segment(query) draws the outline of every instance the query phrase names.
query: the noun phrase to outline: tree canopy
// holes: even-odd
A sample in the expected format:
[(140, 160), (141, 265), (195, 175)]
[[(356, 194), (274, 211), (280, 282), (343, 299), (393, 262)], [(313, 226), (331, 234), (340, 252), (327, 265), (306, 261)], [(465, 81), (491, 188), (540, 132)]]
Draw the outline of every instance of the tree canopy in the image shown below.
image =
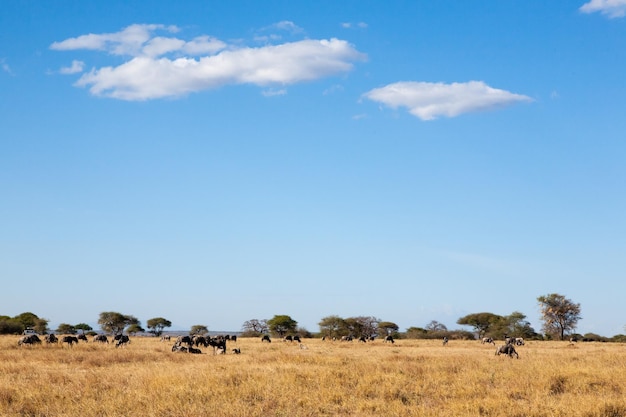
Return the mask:
[(150, 333), (153, 333), (156, 337), (161, 336), (162, 332), (163, 332), (164, 328), (168, 328), (172, 326), (171, 321), (161, 317), (158, 317), (150, 319), (146, 323)]
[(117, 335), (118, 334), (123, 334), (124, 328), (132, 324), (136, 324), (140, 325), (140, 321), (132, 315), (124, 315), (120, 313), (116, 312), (101, 312), (99, 318), (98, 323), (103, 331)]
[(276, 315), (271, 319), (266, 321), (268, 325), (271, 333), (276, 334), (282, 337), (283, 336), (289, 333), (295, 333), (297, 329), (297, 321), (293, 320), (290, 316), (286, 315)]
[(560, 337), (560, 340), (564, 340), (565, 334), (575, 330), (578, 322), (582, 318), (580, 315), (581, 311), (580, 304), (575, 303), (564, 296), (556, 293), (552, 293), (537, 298), (543, 322), (543, 329), (546, 334)]

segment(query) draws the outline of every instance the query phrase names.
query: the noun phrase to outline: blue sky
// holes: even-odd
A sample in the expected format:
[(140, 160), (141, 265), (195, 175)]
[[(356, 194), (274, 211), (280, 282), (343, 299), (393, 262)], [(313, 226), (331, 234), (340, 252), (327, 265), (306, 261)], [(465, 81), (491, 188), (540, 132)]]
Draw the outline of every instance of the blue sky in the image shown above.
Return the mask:
[(372, 316), (399, 324), (401, 330), (436, 320), (455, 330), (458, 317), (484, 311), (505, 315), (519, 310), (540, 331), (537, 297), (556, 292), (582, 305), (579, 333), (593, 332), (608, 336), (624, 332), (626, 204), (626, 117), (626, 0), (483, 2), (435, 1), (235, 2), (13, 1), (0, 5), (0, 252), (0, 314), (13, 316), (28, 310), (57, 324), (96, 323), (100, 312), (117, 311), (142, 320), (165, 316), (177, 330), (204, 323), (211, 330), (239, 330), (244, 321), (287, 314), (313, 332), (324, 316)]

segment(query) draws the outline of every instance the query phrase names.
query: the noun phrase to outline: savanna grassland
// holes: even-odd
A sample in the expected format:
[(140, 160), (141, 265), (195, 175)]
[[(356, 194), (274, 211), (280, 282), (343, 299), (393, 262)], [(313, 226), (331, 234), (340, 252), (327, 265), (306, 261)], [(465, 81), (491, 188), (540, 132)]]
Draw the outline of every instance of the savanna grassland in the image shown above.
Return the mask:
[[(229, 343), (227, 355), (214, 355), (211, 348), (203, 349), (203, 354), (171, 353), (172, 342), (161, 342), (156, 338), (135, 337), (127, 347), (82, 342), (72, 348), (60, 345), (17, 346), (18, 336), (1, 336), (0, 341), (0, 416), (7, 416), (293, 416), (550, 416), (626, 417), (626, 345), (614, 343), (529, 342), (518, 348), (520, 360), (494, 355), (495, 347), (475, 341), (451, 341), (444, 347), (440, 341), (399, 340), (392, 344), (376, 341), (367, 343), (322, 341), (318, 339), (303, 340), (303, 344), (277, 341), (268, 344), (256, 339), (241, 338), (235, 343)], [(235, 346), (241, 349), (240, 356), (230, 352)]]

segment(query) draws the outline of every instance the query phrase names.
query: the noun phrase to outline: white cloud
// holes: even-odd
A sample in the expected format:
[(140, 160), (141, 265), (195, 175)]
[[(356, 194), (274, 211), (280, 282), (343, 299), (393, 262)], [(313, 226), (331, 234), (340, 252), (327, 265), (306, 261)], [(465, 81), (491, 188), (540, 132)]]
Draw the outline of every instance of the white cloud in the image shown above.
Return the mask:
[(10, 75), (14, 75), (10, 67), (5, 61), (5, 59), (0, 59), (0, 64), (3, 71)]
[[(359, 52), (349, 43), (340, 39), (320, 40), (310, 39), (255, 48), (229, 45), (217, 39), (207, 36), (196, 37), (191, 41), (185, 41), (175, 37), (153, 36), (158, 31), (177, 32), (176, 26), (166, 27), (162, 25), (132, 25), (119, 32), (99, 35), (90, 34), (53, 43), (50, 49), (66, 51), (80, 49), (100, 50), (116, 55), (131, 55), (130, 59), (120, 65), (95, 68), (81, 76), (75, 85), (88, 88), (92, 94), (127, 100), (143, 100), (184, 95), (193, 92), (229, 84), (252, 84), (260, 86), (281, 86), (318, 79), (350, 71), (353, 67), (354, 62), (366, 59), (366, 55)], [(300, 29), (291, 22), (281, 22), (274, 26), (293, 31)]]
[(287, 94), (287, 90), (285, 89), (267, 89), (269, 90), (264, 90), (262, 93), (263, 96), (268, 97), (281, 96)]
[(73, 60), (71, 66), (69, 67), (63, 67), (58, 71), (62, 74), (73, 74), (78, 73), (83, 71), (84, 67), (84, 62), (76, 60)]
[(592, 0), (580, 7), (580, 11), (584, 13), (590, 13), (599, 12), (605, 15), (608, 15), (609, 18), (615, 18), (622, 17), (626, 16), (626, 0)]
[(68, 39), (60, 42), (55, 42), (49, 47), (54, 50), (77, 50), (81, 49), (106, 51), (115, 55), (124, 55), (137, 56), (142, 54), (142, 49), (147, 42), (152, 38), (152, 33), (158, 30), (164, 30), (170, 32), (177, 32), (179, 29), (174, 26), (136, 24), (127, 27), (120, 32), (100, 34), (90, 34)]
[(421, 82), (398, 82), (379, 88), (374, 89), (364, 94), (366, 98), (383, 104), (392, 108), (405, 107), (415, 116), (423, 120), (431, 120), (441, 116), (453, 117), (466, 113), (492, 109), (520, 102), (533, 101), (529, 97), (493, 88), (480, 81), (472, 81), (464, 83), (454, 83), (450, 84)]

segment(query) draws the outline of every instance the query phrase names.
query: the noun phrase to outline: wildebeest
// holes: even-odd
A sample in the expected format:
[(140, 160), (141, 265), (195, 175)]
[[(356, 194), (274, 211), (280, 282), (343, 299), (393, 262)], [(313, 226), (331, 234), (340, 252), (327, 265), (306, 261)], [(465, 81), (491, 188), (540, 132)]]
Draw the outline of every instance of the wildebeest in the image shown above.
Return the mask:
[(241, 352), (240, 348), (233, 348), (232, 350), (233, 354), (241, 354)]
[(389, 335), (385, 337), (383, 341), (385, 343), (389, 342), (393, 344), (394, 342), (395, 344), (395, 342), (392, 336), (390, 335)]
[(496, 349), (496, 353), (495, 354), (499, 356), (499, 355), (503, 354), (507, 355), (512, 358), (514, 354), (518, 360), (519, 356), (514, 347), (513, 344), (509, 343), (504, 345), (503, 345)]
[(82, 340), (86, 342), (88, 342), (87, 336), (86, 335), (81, 333), (77, 337), (78, 340)]
[(193, 344), (193, 341), (191, 337), (186, 335), (187, 336), (178, 336), (176, 340), (176, 344), (181, 345), (184, 343), (190, 346)]
[(207, 337), (199, 335), (195, 335), (192, 339), (192, 345), (198, 346), (203, 345), (201, 346), (207, 347), (208, 346), (208, 342)]
[(171, 336), (169, 335), (162, 335), (160, 339), (160, 341), (169, 341), (171, 340)]
[(196, 354), (200, 354), (202, 353), (200, 349), (191, 347), (189, 347), (188, 350), (189, 353)]
[(44, 340), (49, 344), (52, 343), (56, 343), (58, 342), (58, 338), (54, 334), (50, 333), (52, 334), (47, 334), (44, 336)]
[(360, 338), (359, 336), (358, 342), (366, 343), (367, 341), (365, 337), (366, 336), (361, 336)]
[(41, 339), (35, 334), (31, 334), (23, 336), (18, 340), (18, 345), (21, 346), (27, 345), (31, 346), (35, 344), (39, 344), (41, 343)]
[(283, 341), (286, 341), (293, 342), (293, 336), (289, 335), (288, 335), (283, 338)]
[(93, 336), (93, 342), (106, 343), (107, 343), (108, 345), (109, 341), (106, 335), (102, 334), (98, 334)]
[(263, 335), (261, 339), (261, 342), (266, 342), (271, 343), (271, 339), (270, 339), (269, 335)]
[(447, 336), (444, 336), (443, 338), (443, 342), (442, 342), (445, 347), (448, 343), (448, 341), (449, 341)]
[(224, 337), (220, 337), (210, 338), (209, 336), (208, 341), (208, 345), (212, 346), (214, 350), (214, 354), (219, 353), (217, 352), (224, 354), (226, 353), (226, 340)]
[(518, 346), (523, 346), (525, 343), (523, 338), (519, 337), (517, 338), (513, 338), (513, 342)]
[(179, 345), (175, 343), (172, 347), (172, 352), (188, 352), (188, 347), (180, 345)]
[(483, 344), (487, 343), (488, 344), (493, 344), (495, 347), (495, 343), (493, 339), (494, 338), (488, 337), (483, 337), (481, 343)]
[(115, 346), (116, 348), (122, 346), (126, 345), (130, 343), (130, 339), (128, 335), (119, 334), (114, 337), (114, 341), (116, 342)]
[(349, 342), (353, 341), (353, 337), (351, 336), (342, 336), (340, 340), (341, 341), (351, 341)]
[(76, 336), (72, 336), (68, 335), (63, 337), (61, 340), (61, 344), (66, 343), (71, 347), (74, 345), (72, 344), (78, 344), (78, 339)]
[(230, 338), (231, 341), (236, 343), (237, 341), (237, 335), (231, 335)]

